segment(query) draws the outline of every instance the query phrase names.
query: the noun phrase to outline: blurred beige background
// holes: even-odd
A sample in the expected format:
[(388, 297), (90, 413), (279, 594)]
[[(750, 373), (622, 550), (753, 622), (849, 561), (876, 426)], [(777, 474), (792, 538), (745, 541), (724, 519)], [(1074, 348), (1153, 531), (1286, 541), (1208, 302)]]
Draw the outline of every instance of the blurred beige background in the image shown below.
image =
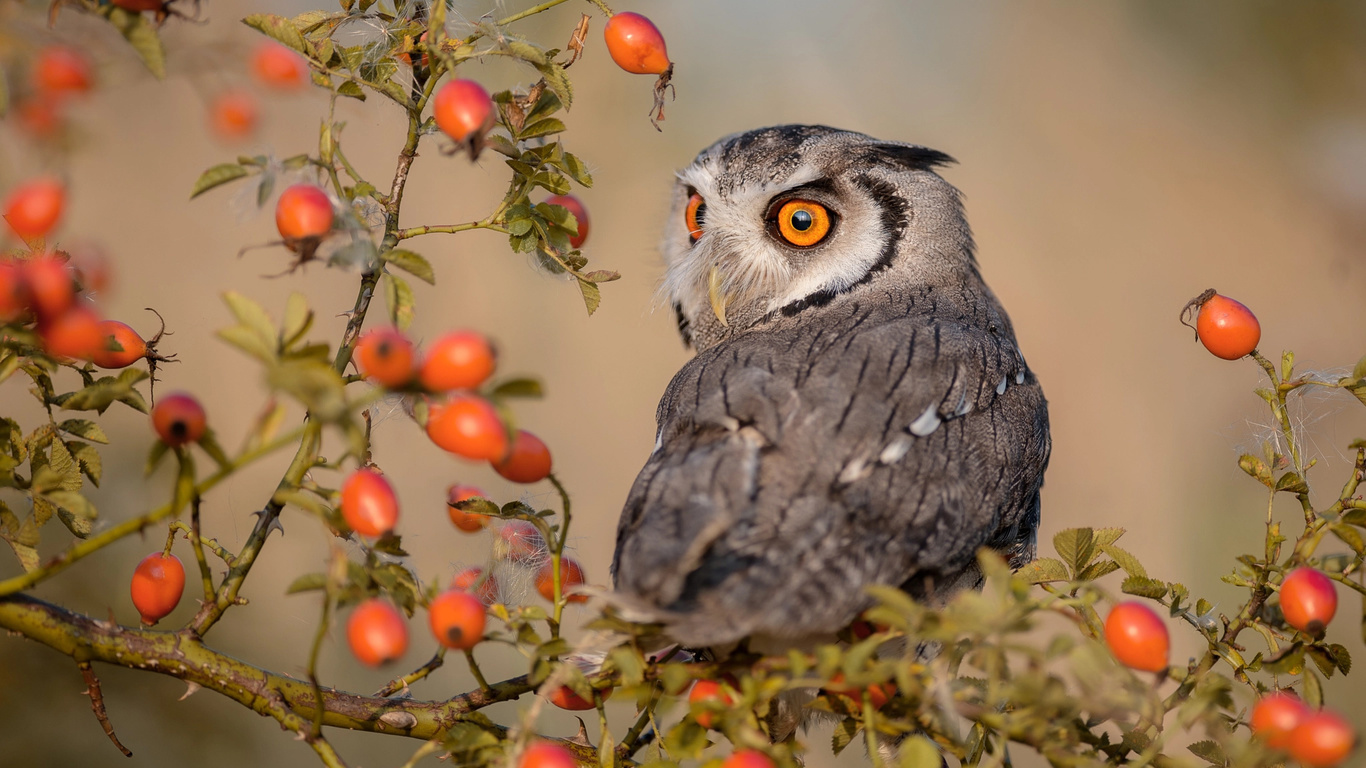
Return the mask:
[[(1218, 581), (1241, 552), (1260, 550), (1265, 494), (1236, 468), (1236, 457), (1269, 435), (1253, 363), (1214, 360), (1176, 320), (1184, 301), (1211, 285), (1245, 302), (1260, 316), (1266, 353), (1293, 347), (1304, 365), (1328, 370), (1350, 367), (1366, 350), (1366, 6), (1353, 3), (818, 2), (814, 0), (643, 0), (618, 6), (650, 15), (667, 37), (678, 93), (659, 134), (647, 122), (650, 78), (624, 74), (608, 60), (595, 15), (586, 57), (571, 70), (577, 94), (564, 143), (590, 164), (597, 186), (579, 193), (593, 216), (588, 250), (594, 266), (622, 271), (590, 319), (573, 285), (537, 273), (496, 234), (432, 235), (408, 243), (436, 264), (438, 287), (417, 283), (416, 336), (430, 338), (452, 327), (479, 327), (500, 342), (502, 373), (538, 373), (550, 396), (518, 408), (520, 420), (547, 440), (576, 505), (574, 542), (592, 580), (606, 582), (618, 509), (652, 445), (655, 400), (686, 356), (667, 312), (651, 312), (660, 265), (655, 250), (673, 171), (722, 134), (780, 122), (820, 122), (943, 149), (962, 161), (944, 174), (965, 192), (985, 274), (1012, 314), (1023, 349), (1050, 397), (1055, 450), (1046, 488), (1042, 541), (1070, 525), (1126, 526), (1125, 544), (1156, 574), (1230, 607), (1238, 594)], [(315, 4), (216, 1), (204, 4), (208, 25), (166, 24), (170, 78), (153, 82), (111, 30), (65, 12), (52, 35), (84, 46), (102, 67), (100, 89), (75, 111), (85, 138), (61, 169), (74, 181), (62, 241), (96, 240), (113, 255), (118, 272), (100, 308), (150, 335), (154, 305), (175, 333), (162, 346), (184, 361), (165, 370), (164, 388), (195, 391), (227, 447), (236, 447), (267, 396), (251, 362), (212, 337), (230, 319), (217, 294), (231, 288), (251, 294), (278, 314), (289, 291), (305, 291), (321, 318), (313, 337), (336, 340), (357, 276), (316, 266), (276, 280), (259, 279), (287, 263), (278, 247), (235, 258), (240, 246), (272, 240), (274, 223), (237, 186), (186, 200), (201, 170), (244, 151), (284, 156), (314, 150), (326, 95), (263, 96), (263, 130), (246, 146), (224, 147), (206, 133), (205, 101), (222, 87), (248, 84), (243, 60), (257, 36), (234, 20), (249, 12), (297, 13)], [(0, 637), (0, 747), (5, 765), (290, 766), (316, 760), (307, 747), (245, 709), (205, 691), (178, 703), (185, 686), (171, 678), (100, 668), (110, 717), (134, 759), (118, 756), (90, 714), (79, 673), (68, 659), (22, 639)], [(387, 415), (375, 432), (375, 456), (400, 488), (410, 560), (426, 579), (481, 560), (490, 540), (457, 533), (443, 513), (443, 490), (455, 480), (483, 485), (494, 497), (552, 504), (546, 483), (525, 489), (441, 453), (401, 414)], [(302, 674), (319, 598), (282, 595), (290, 579), (319, 567), (329, 542), (312, 520), (289, 512), (243, 592), (251, 599), (210, 634), (211, 645), (280, 672)], [(476, 164), (440, 155), (428, 139), (405, 196), (404, 225), (458, 223), (483, 216), (501, 195), (506, 169), (492, 153)], [(106, 521), (123, 520), (167, 498), (170, 476), (140, 477), (151, 434), (144, 418), (115, 407), (105, 420), (117, 448), (103, 450), (106, 481), (93, 495)], [(158, 533), (105, 550), (34, 592), (98, 616), (136, 623), (126, 584), (135, 562), (161, 543)], [(1366, 410), (1346, 395), (1311, 396), (1299, 415), (1314, 449), (1319, 498), (1337, 493), (1346, 465), (1343, 446), (1366, 433)], [(385, 189), (403, 131), (399, 111), (377, 98), (339, 106), (348, 157)], [(214, 490), (205, 504), (205, 531), (236, 549), (289, 458), (282, 453)], [(399, 766), (417, 742), (335, 732), (334, 741), (353, 766)], [(356, 665), (335, 628), (320, 670), (324, 683), (372, 692), (392, 675)], [(0, 185), (53, 166), (7, 127), (0, 127)], [(534, 40), (560, 46), (587, 3), (565, 5), (519, 27)], [(39, 417), (19, 378), (0, 386), (0, 411), (33, 426)], [(437, 699), (472, 686), (467, 672), (452, 664), (413, 691)], [(533, 80), (529, 72), (474, 64), (460, 71), (497, 89)], [(1356, 599), (1346, 594), (1334, 638), (1360, 654)], [(1363, 687), (1332, 680), (1328, 694), (1363, 727)], [(14, 36), (45, 39), (33, 7), (26, 22), (8, 8), (1, 18)], [(517, 675), (522, 666), (497, 649), (480, 649), (490, 675)], [(820, 733), (812, 734), (813, 765), (861, 764), (859, 748), (831, 761)], [(404, 670), (425, 661), (434, 646), (418, 622)], [(46, 531), (45, 553), (64, 547), (70, 538), (55, 524)], [(544, 727), (568, 734), (572, 720), (553, 714)], [(0, 553), (0, 578), (19, 572), (9, 553)], [(171, 624), (194, 612), (192, 586)], [(1177, 632), (1177, 655), (1196, 649), (1193, 637)], [(467, 19), (488, 6), (460, 0)], [(1298, 513), (1278, 507), (1293, 534)], [(498, 16), (530, 4), (504, 2)]]

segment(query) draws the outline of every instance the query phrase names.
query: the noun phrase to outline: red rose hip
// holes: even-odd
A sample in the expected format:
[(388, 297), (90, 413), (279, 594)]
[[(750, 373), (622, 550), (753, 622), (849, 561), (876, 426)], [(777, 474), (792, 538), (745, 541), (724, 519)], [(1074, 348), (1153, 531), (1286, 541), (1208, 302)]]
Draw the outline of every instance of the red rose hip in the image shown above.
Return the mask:
[(384, 476), (368, 467), (354, 471), (347, 479), (341, 488), (341, 509), (343, 517), (350, 528), (360, 535), (371, 537), (383, 536), (393, 530), (397, 522), (399, 511), (398, 501), (392, 487)]
[(347, 637), (350, 648), (357, 659), (368, 666), (377, 667), (401, 657), (406, 651), (408, 643), (408, 632), (406, 623), (400, 612), (388, 601), (378, 598), (372, 598), (356, 606), (347, 623)]
[(604, 35), (609, 53), (614, 61), (625, 71), (636, 74), (651, 74), (658, 75), (664, 73), (670, 65), (663, 36), (652, 22), (644, 16), (633, 12), (621, 12), (613, 15), (606, 24)]
[(151, 411), (151, 419), (155, 430), (163, 442), (170, 446), (175, 447), (198, 441), (206, 431), (206, 413), (196, 398), (188, 394), (177, 392), (163, 397), (156, 402)]
[(428, 608), (430, 628), (439, 643), (448, 648), (459, 650), (470, 650), (482, 640), (486, 617), (486, 606), (476, 597), (462, 590), (454, 589), (444, 592), (433, 599)]
[(1332, 580), (1318, 570), (1311, 568), (1297, 568), (1286, 576), (1280, 587), (1280, 601), (1282, 612), (1288, 625), (1311, 636), (1320, 636), (1334, 616), (1337, 608), (1337, 595)]
[(1141, 603), (1129, 601), (1120, 603), (1113, 608), (1105, 621), (1104, 634), (1107, 645), (1120, 663), (1133, 669), (1152, 672), (1161, 671), (1167, 669), (1170, 646), (1169, 634), (1165, 624), (1152, 609)]
[(150, 626), (155, 624), (175, 609), (182, 595), (185, 582), (184, 565), (173, 555), (164, 555), (158, 551), (147, 556), (136, 567), (131, 583), (131, 595), (134, 605), (139, 612), (143, 623)]

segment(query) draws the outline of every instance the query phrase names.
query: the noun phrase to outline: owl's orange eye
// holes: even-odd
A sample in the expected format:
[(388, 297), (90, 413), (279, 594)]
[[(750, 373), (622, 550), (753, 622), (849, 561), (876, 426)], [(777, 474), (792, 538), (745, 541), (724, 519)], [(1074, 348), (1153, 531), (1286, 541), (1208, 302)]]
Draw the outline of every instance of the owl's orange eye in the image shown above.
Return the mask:
[(777, 230), (782, 239), (794, 246), (807, 247), (815, 245), (823, 240), (831, 229), (831, 214), (826, 207), (814, 201), (801, 199), (793, 199), (785, 202), (776, 215)]
[(706, 204), (700, 194), (693, 193), (689, 199), (685, 214), (685, 222), (691, 242), (695, 242), (703, 235), (704, 216), (706, 209)]

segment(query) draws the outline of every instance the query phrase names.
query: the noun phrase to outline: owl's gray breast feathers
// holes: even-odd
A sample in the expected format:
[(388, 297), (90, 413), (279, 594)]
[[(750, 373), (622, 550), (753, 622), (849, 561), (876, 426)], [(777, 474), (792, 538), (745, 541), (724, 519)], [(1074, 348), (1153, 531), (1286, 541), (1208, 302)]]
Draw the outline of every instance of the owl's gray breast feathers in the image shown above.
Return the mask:
[(975, 552), (984, 545), (1000, 550), (1017, 563), (1031, 557), (1038, 516), (1038, 491), (1049, 450), (1046, 408), (1041, 390), (1020, 355), (1007, 327), (988, 316), (995, 307), (964, 284), (955, 290), (905, 286), (859, 300), (806, 310), (824, 317), (783, 317), (699, 354), (674, 377), (658, 409), (658, 445), (630, 492), (619, 526), (614, 576), (619, 597), (639, 614), (665, 622), (674, 639), (694, 645), (717, 645), (755, 634), (789, 637), (839, 629), (871, 602), (862, 589), (868, 583), (898, 584), (926, 597), (975, 573)]

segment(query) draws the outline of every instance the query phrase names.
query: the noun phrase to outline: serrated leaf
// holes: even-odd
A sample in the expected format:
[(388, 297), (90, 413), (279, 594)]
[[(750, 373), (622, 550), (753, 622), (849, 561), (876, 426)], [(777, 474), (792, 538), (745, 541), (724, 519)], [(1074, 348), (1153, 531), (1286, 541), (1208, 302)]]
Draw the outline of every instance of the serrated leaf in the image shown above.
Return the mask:
[(49, 492), (44, 494), (44, 498), (54, 504), (61, 510), (65, 510), (79, 517), (89, 520), (97, 517), (97, 512), (93, 504), (81, 494), (76, 491), (63, 489)]
[(1059, 581), (1068, 581), (1070, 577), (1067, 567), (1059, 560), (1052, 558), (1040, 558), (1023, 566), (1016, 572), (1016, 576), (1031, 584), (1036, 584)]
[(306, 56), (310, 56), (312, 52), (298, 29), (290, 19), (272, 14), (253, 14), (242, 19), (242, 23), (263, 33), (297, 52)]
[(1069, 566), (1073, 573), (1079, 573), (1088, 564), (1095, 554), (1093, 529), (1087, 528), (1072, 528), (1060, 531), (1054, 536), (1053, 544), (1063, 563)]
[(587, 311), (590, 316), (595, 313), (599, 306), (601, 301), (601, 294), (599, 289), (596, 284), (581, 279), (576, 281), (582, 294)]
[(518, 134), (519, 140), (523, 140), (551, 135), (565, 131), (567, 129), (563, 122), (555, 118), (546, 118), (527, 125)]
[(1159, 580), (1135, 576), (1130, 576), (1122, 583), (1121, 588), (1124, 593), (1158, 600), (1167, 594), (1167, 585)]
[(1097, 560), (1090, 564), (1077, 576), (1077, 580), (1084, 581), (1093, 581), (1120, 569), (1119, 564), (1112, 560)]
[(61, 439), (53, 439), (50, 444), (50, 459), (49, 466), (61, 476), (61, 482), (59, 488), (66, 491), (74, 491), (79, 489), (83, 484), (79, 464)]
[(111, 6), (107, 12), (109, 21), (129, 43), (151, 73), (158, 79), (165, 79), (165, 54), (163, 46), (154, 26), (142, 13), (127, 11)]
[(859, 729), (859, 724), (857, 720), (846, 717), (834, 726), (831, 745), (833, 755), (838, 756), (853, 740)]
[(244, 167), (235, 163), (225, 163), (214, 166), (203, 172), (194, 184), (190, 200), (214, 188), (249, 175), (249, 171)]
[(96, 448), (92, 444), (74, 441), (68, 443), (67, 446), (80, 465), (81, 469), (90, 480), (94, 486), (98, 487), (102, 476), (102, 459)]
[(570, 153), (566, 152), (562, 162), (562, 167), (572, 180), (585, 187), (592, 187), (592, 178), (586, 166), (578, 157)]
[(1217, 742), (1210, 740), (1206, 740), (1194, 743), (1188, 746), (1189, 751), (1212, 765), (1224, 767), (1227, 763), (1227, 758), (1222, 748)]
[(410, 287), (404, 280), (390, 273), (386, 273), (381, 277), (381, 281), (391, 322), (399, 328), (405, 330), (412, 324), (415, 300)]
[(1308, 646), (1306, 649), (1306, 654), (1327, 678), (1331, 678), (1337, 670), (1337, 665), (1335, 660), (1329, 652), (1324, 648), (1317, 646)]
[(107, 445), (109, 441), (103, 430), (96, 422), (85, 419), (69, 419), (57, 424), (57, 430), (94, 442)]
[(39, 556), (37, 551), (33, 546), (25, 545), (13, 540), (6, 538), (6, 540), (15, 554), (21, 565), (27, 573), (36, 570), (39, 566)]
[(343, 96), (363, 101), (367, 99), (362, 87), (355, 82), (350, 80), (345, 80), (336, 89), (337, 94)]
[(397, 267), (407, 272), (429, 284), (435, 285), (435, 275), (431, 264), (422, 256), (414, 252), (402, 249), (396, 249), (383, 253), (380, 258), (384, 261)]
[(1128, 575), (1148, 578), (1148, 573), (1135, 556), (1123, 549), (1113, 544), (1100, 544), (1100, 550), (1113, 559)]
[(542, 65), (535, 67), (545, 80), (548, 87), (556, 96), (568, 111), (572, 105), (573, 92), (571, 83), (563, 67), (550, 60)]
[(620, 279), (621, 275), (617, 272), (613, 270), (595, 270), (585, 274), (583, 278), (595, 283), (610, 282)]

